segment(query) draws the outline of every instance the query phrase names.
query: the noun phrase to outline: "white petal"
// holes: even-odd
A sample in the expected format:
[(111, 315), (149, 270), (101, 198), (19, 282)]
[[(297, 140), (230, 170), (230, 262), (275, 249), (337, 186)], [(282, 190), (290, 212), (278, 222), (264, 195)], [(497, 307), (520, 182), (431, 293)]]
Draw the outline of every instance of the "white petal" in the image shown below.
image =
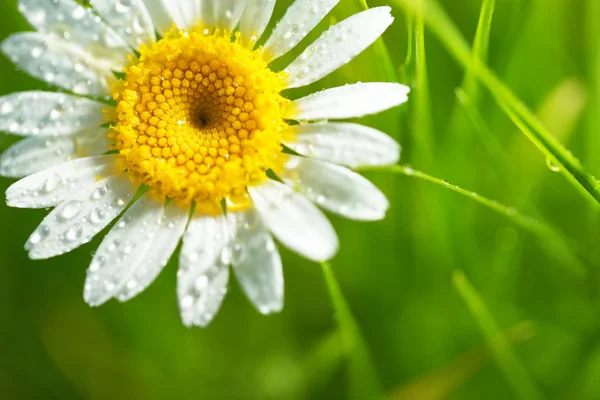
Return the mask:
[(10, 186), (6, 192), (6, 201), (8, 206), (22, 208), (44, 208), (56, 206), (75, 193), (88, 190), (99, 179), (113, 175), (123, 171), (118, 169), (118, 155), (101, 156), (78, 159), (47, 169), (24, 178)]
[(152, 244), (152, 240), (159, 227), (164, 208), (164, 203), (154, 200), (147, 193), (133, 204), (120, 219), (118, 223), (108, 233), (95, 253), (87, 274), (84, 290), (84, 298), (87, 303), (93, 306), (99, 306), (114, 296), (126, 286), (133, 282), (137, 285), (133, 276), (134, 268), (145, 256)]
[(97, 127), (106, 122), (103, 115), (103, 110), (111, 107), (95, 101), (62, 93), (34, 91), (9, 94), (0, 98), (0, 130), (19, 135), (68, 135), (86, 128)]
[(92, 10), (84, 7), (73, 0), (19, 0), (19, 10), (40, 33), (50, 33), (58, 36), (65, 40), (76, 44), (97, 59), (104, 59), (113, 69), (120, 69), (127, 64), (127, 56), (132, 53), (121, 37), (94, 14)]
[(296, 156), (291, 156), (285, 167), (280, 174), (281, 178), (289, 185), (296, 188), (311, 200), (329, 211), (347, 218), (357, 220), (378, 220), (383, 219), (389, 206), (388, 201), (381, 191), (368, 180), (360, 175), (344, 167), (324, 162)]
[(2, 50), (8, 58), (29, 74), (47, 82), (82, 95), (109, 96), (111, 92), (109, 81), (113, 76), (109, 66), (99, 60), (92, 57), (81, 48), (69, 42), (59, 39), (55, 35), (28, 32), (13, 34), (2, 43)]
[(31, 137), (20, 141), (5, 151), (0, 157), (0, 175), (5, 177), (20, 178), (57, 165), (68, 160), (75, 158), (75, 143), (71, 137), (47, 138)]
[(196, 215), (191, 219), (183, 240), (183, 245), (181, 250), (177, 283), (177, 291), (181, 316), (185, 326), (207, 326), (212, 320), (220, 307), (227, 289), (229, 274), (230, 253), (228, 248), (230, 237), (227, 220), (224, 216), (213, 217)]
[(154, 42), (156, 37), (153, 24), (149, 13), (144, 4), (143, 0), (91, 0), (90, 2), (97, 12), (129, 45), (138, 50), (142, 44), (149, 44)]
[(377, 7), (358, 13), (331, 27), (325, 32), (286, 68), (285, 72), (289, 74), (289, 82), (288, 87), (292, 88), (304, 86), (317, 81), (350, 61), (374, 42), (391, 24), (393, 20), (390, 14), (390, 7)]
[(124, 209), (135, 194), (137, 188), (125, 173), (101, 180), (94, 185), (79, 192), (75, 192), (48, 215), (30, 237), (24, 248), (29, 251), (29, 257), (33, 259), (45, 259), (66, 253), (88, 242), (114, 219)]
[(199, 20), (196, 8), (196, 0), (181, 0), (173, 1), (171, 0), (169, 7), (174, 19), (178, 27), (184, 29), (189, 29)]
[(270, 61), (275, 59), (283, 55), (293, 48), (324, 18), (340, 0), (296, 0), (287, 10), (281, 21), (277, 25), (266, 43), (264, 47), (265, 53), (265, 58)]
[(190, 23), (195, 17), (195, 2), (192, 0), (145, 0), (145, 3), (157, 30), (162, 34), (169, 30), (174, 24), (180, 28), (187, 28)]
[(338, 250), (339, 244), (335, 231), (323, 213), (304, 196), (293, 191), (290, 187), (276, 181), (270, 180), (261, 185), (249, 188), (249, 192), (257, 209), (268, 227), (272, 232), (285, 246), (309, 259), (316, 261), (324, 261), (333, 257)]
[(251, 301), (261, 313), (268, 314), (281, 311), (283, 307), (284, 293), (284, 284), (281, 258), (272, 237), (266, 229), (255, 207), (248, 210), (249, 211), (229, 213), (228, 218), (232, 227), (235, 237), (231, 244), (231, 259), (234, 270), (242, 288)]
[(241, 34), (241, 40), (247, 45), (251, 46), (259, 40), (268, 24), (271, 18), (276, 1), (277, 0), (247, 0), (247, 4), (239, 24), (239, 30)]
[(296, 100), (290, 110), (290, 118), (301, 120), (340, 119), (358, 117), (383, 111), (401, 104), (407, 101), (410, 89), (405, 84), (373, 82), (371, 83), (358, 83), (324, 90)]
[(227, 30), (228, 32), (232, 32), (235, 27), (237, 26), (246, 4), (246, 0), (220, 0), (212, 2), (213, 10), (213, 15), (215, 27)]
[(173, 201), (165, 209), (158, 229), (152, 238), (149, 242), (149, 247), (145, 253), (141, 261), (136, 264), (132, 279), (125, 286), (116, 296), (119, 301), (127, 301), (141, 292), (151, 284), (166, 265), (177, 246), (187, 225), (189, 212), (183, 209)]
[(80, 132), (74, 135), (57, 137), (32, 137), (24, 139), (7, 149), (0, 157), (0, 176), (21, 178), (57, 165), (75, 158), (80, 158), (108, 153), (110, 142), (106, 128), (95, 128), (90, 130)]
[(99, 155), (107, 153), (110, 149), (111, 141), (108, 136), (108, 129), (104, 127), (99, 127), (85, 130), (77, 133), (73, 136), (75, 142), (76, 156), (81, 158)]
[(290, 126), (289, 131), (294, 139), (285, 144), (298, 153), (307, 156), (354, 168), (354, 167), (374, 165), (389, 165), (397, 163), (400, 157), (400, 145), (386, 134), (370, 127), (351, 123), (324, 123), (320, 124), (307, 124)]
[(196, 0), (196, 9), (198, 10), (199, 14), (198, 14), (200, 22), (205, 26), (210, 28), (214, 28), (215, 24), (214, 18), (213, 5), (214, 0)]

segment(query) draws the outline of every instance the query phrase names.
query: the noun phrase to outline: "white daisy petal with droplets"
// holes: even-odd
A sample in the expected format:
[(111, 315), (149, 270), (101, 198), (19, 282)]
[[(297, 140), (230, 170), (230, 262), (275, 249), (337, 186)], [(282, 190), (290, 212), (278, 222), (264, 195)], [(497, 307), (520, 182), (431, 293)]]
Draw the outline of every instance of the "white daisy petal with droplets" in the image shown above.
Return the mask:
[(119, 301), (127, 301), (138, 294), (151, 284), (166, 265), (177, 246), (185, 230), (189, 214), (188, 210), (184, 210), (173, 201), (165, 208), (158, 228), (149, 241), (149, 247), (142, 260), (135, 265), (132, 278), (116, 296)]
[(171, 14), (178, 28), (183, 29), (189, 29), (196, 21), (198, 17), (196, 13), (196, 4), (195, 0), (179, 0), (177, 1), (171, 1), (168, 6), (168, 10)]
[(135, 202), (120, 219), (118, 223), (108, 233), (95, 253), (88, 272), (84, 290), (84, 298), (87, 303), (93, 306), (101, 305), (114, 296), (132, 282), (137, 283), (133, 277), (136, 265), (142, 261), (152, 244), (152, 239), (159, 228), (164, 208), (164, 204), (153, 199), (147, 194)]
[(99, 60), (95, 59), (81, 48), (72, 43), (60, 39), (53, 35), (30, 32), (13, 34), (2, 43), (2, 50), (8, 58), (29, 74), (46, 82), (82, 95), (91, 95), (105, 97), (111, 94), (109, 81), (113, 76), (109, 66)]
[(130, 46), (137, 49), (143, 44), (154, 42), (156, 37), (152, 20), (143, 0), (91, 0), (90, 3), (96, 11)]
[(331, 162), (335, 164), (351, 167), (382, 165), (389, 165), (397, 163), (400, 157), (400, 145), (386, 134), (373, 128), (357, 124), (341, 123), (322, 123), (308, 124), (289, 126), (290, 136), (294, 138), (285, 144), (292, 149), (302, 155)]
[(293, 62), (284, 71), (289, 74), (289, 88), (305, 86), (320, 79), (346, 64), (373, 43), (394, 21), (390, 14), (390, 7), (377, 7), (358, 13), (335, 25), (325, 32), (313, 43)]
[(316, 160), (295, 156), (290, 156), (290, 160), (286, 164), (285, 168), (280, 174), (282, 179), (289, 185), (296, 188), (315, 203), (331, 212), (350, 219), (359, 220), (379, 220), (383, 218), (389, 206), (388, 201), (381, 191), (368, 180), (360, 175), (344, 167)]
[[(28, 137), (0, 156), (0, 174), (19, 176), (34, 173), (10, 186), (6, 193), (8, 206), (27, 208), (54, 207), (25, 245), (32, 259), (48, 258), (73, 250), (89, 240), (123, 212), (142, 184), (149, 190), (128, 209), (103, 240), (90, 265), (83, 298), (94, 307), (114, 298), (123, 302), (137, 295), (154, 281), (182, 241), (177, 278), (177, 299), (185, 326), (207, 326), (221, 306), (228, 287), (230, 263), (248, 299), (263, 315), (281, 311), (285, 299), (282, 261), (273, 238), (312, 261), (330, 260), (339, 249), (338, 239), (332, 225), (317, 205), (348, 218), (367, 220), (381, 219), (389, 206), (386, 197), (366, 179), (342, 166), (391, 164), (398, 160), (400, 149), (396, 142), (375, 129), (348, 123), (302, 124), (306, 121), (351, 118), (381, 111), (406, 101), (409, 89), (397, 83), (361, 83), (326, 90), (294, 101), (286, 98), (285, 89), (313, 83), (352, 59), (377, 39), (392, 21), (389, 6), (358, 13), (332, 27), (307, 48), (285, 71), (275, 71), (268, 64), (298, 45), (340, 0), (295, 0), (262, 47), (254, 48), (272, 17), (276, 0), (90, 0), (91, 7), (81, 7), (79, 0), (18, 0), (23, 13), (39, 32), (16, 33), (1, 44), (6, 55), (29, 74), (75, 94), (115, 99), (116, 106), (62, 93), (30, 92), (0, 97), (0, 130)], [(321, 161), (284, 154), (284, 146)], [(285, 183), (267, 178), (275, 170)], [(86, 157), (53, 165), (73, 157)]]
[(246, 4), (246, 0), (221, 0), (212, 2), (214, 23), (216, 28), (224, 29), (230, 32), (238, 25)]
[(340, 0), (296, 0), (287, 10), (283, 18), (279, 21), (264, 47), (265, 56), (268, 61), (273, 60), (285, 54), (296, 46), (331, 10)]
[(337, 251), (339, 245), (337, 236), (332, 226), (323, 213), (304, 196), (296, 192), (291, 188), (279, 182), (270, 180), (260, 185), (248, 188), (249, 192), (256, 207), (269, 229), (285, 246), (309, 259), (316, 261), (324, 261), (333, 257)]
[(103, 111), (113, 108), (92, 100), (63, 93), (34, 91), (9, 94), (0, 98), (0, 131), (21, 135), (66, 135), (75, 133), (82, 129), (100, 126), (105, 123)]
[(46, 259), (66, 253), (88, 242), (114, 219), (127, 205), (135, 193), (137, 188), (127, 176), (123, 174), (103, 179), (83, 191), (74, 193), (47, 215), (40, 225), (29, 238), (25, 246), (29, 253), (29, 257), (33, 259)]
[(93, 128), (80, 131), (73, 135), (73, 140), (75, 141), (76, 157), (87, 157), (101, 155), (107, 153), (107, 149), (110, 149), (111, 141), (108, 135), (109, 131), (107, 127), (100, 127), (96, 128)]
[(6, 201), (8, 206), (22, 208), (44, 208), (56, 206), (75, 193), (85, 191), (96, 183), (98, 178), (108, 177), (123, 172), (118, 170), (117, 163), (118, 155), (107, 155), (105, 156), (91, 157), (74, 160), (36, 173), (20, 180), (9, 187), (6, 192)]
[(241, 40), (251, 46), (255, 44), (261, 37), (271, 18), (276, 1), (277, 0), (247, 0), (247, 4), (239, 24), (239, 31), (241, 34)]
[(64, 162), (77, 158), (88, 156), (94, 156), (106, 153), (110, 143), (106, 128), (94, 128), (79, 132), (73, 135), (55, 137), (41, 136), (30, 137), (20, 141), (7, 149), (0, 157), (0, 175), (8, 177), (21, 178), (52, 167)]
[(211, 322), (220, 307), (227, 289), (229, 274), (230, 252), (229, 248), (230, 236), (227, 219), (222, 215), (217, 217), (196, 215), (191, 220), (183, 238), (183, 245), (181, 250), (177, 280), (177, 293), (182, 320), (186, 326), (206, 326)]
[(30, 137), (20, 141), (6, 150), (0, 157), (0, 175), (7, 177), (20, 178), (54, 166), (71, 159), (75, 158), (75, 144), (72, 138), (67, 137), (49, 138)]
[(407, 101), (410, 89), (405, 85), (394, 83), (373, 82), (371, 83), (359, 83), (328, 89), (315, 93), (294, 101), (288, 117), (297, 120), (341, 119), (359, 117), (380, 112), (401, 104)]
[(177, 22), (182, 23), (182, 21), (176, 21), (173, 16), (169, 4), (172, 0), (144, 0), (145, 4), (153, 22), (154, 26), (158, 32), (162, 35), (171, 28), (173, 24), (179, 26)]
[(255, 208), (251, 208), (247, 211), (227, 214), (229, 219), (234, 238), (231, 244), (231, 261), (237, 278), (246, 295), (262, 314), (269, 314), (280, 311), (283, 307), (284, 293), (283, 274), (281, 258), (273, 239), (265, 227)]
[(76, 43), (78, 47), (83, 48), (96, 59), (101, 59), (115, 69), (119, 69), (127, 63), (127, 56), (132, 53), (122, 38), (111, 28), (95, 15), (91, 9), (87, 9), (73, 0), (19, 0), (19, 9), (35, 29), (42, 33), (50, 33), (70, 42)]

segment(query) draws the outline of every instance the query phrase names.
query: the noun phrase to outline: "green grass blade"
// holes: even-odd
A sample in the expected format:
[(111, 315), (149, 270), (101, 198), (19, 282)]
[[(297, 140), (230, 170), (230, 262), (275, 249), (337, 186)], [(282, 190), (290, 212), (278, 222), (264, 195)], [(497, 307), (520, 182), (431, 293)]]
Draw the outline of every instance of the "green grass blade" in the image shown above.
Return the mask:
[(432, 136), (429, 91), (426, 54), (425, 47), (424, 22), (422, 13), (418, 12), (415, 16), (414, 25), (415, 70), (415, 87), (412, 100), (414, 103), (413, 134), (417, 139), (414, 143), (417, 158), (422, 160), (426, 166), (431, 167), (435, 170), (433, 163), (433, 141)]
[(550, 161), (556, 165), (565, 176), (582, 187), (591, 196), (600, 204), (600, 184), (592, 175), (587, 172), (578, 159), (571, 154), (539, 121), (533, 112), (518, 98), (512, 92), (481, 60), (474, 59), (467, 43), (458, 30), (438, 4), (430, 0), (395, 0), (397, 4), (401, 6), (411, 14), (418, 15), (421, 2), (425, 6), (424, 13), (425, 21), (433, 32), (437, 35), (441, 42), (465, 69), (469, 69), (491, 93), (504, 111), (509, 110), (527, 126), (529, 130), (521, 130), (525, 135)]
[(391, 165), (393, 166), (373, 167), (360, 168), (364, 171), (375, 171), (390, 172), (420, 179), (446, 188), (469, 198), (510, 219), (513, 223), (536, 236), (539, 239), (541, 246), (563, 264), (574, 275), (580, 277), (586, 276), (587, 272), (585, 268), (573, 253), (563, 237), (551, 228), (536, 219), (521, 213), (516, 208), (508, 206), (480, 195), (475, 192), (467, 190), (458, 186), (420, 171), (414, 169), (410, 166), (400, 165)]
[(510, 344), (500, 330), (482, 298), (466, 277), (462, 271), (457, 270), (453, 272), (453, 282), (477, 323), (490, 349), (493, 354), (500, 369), (513, 388), (517, 398), (524, 400), (535, 400), (543, 398), (539, 390), (529, 376), (526, 370), (514, 353), (510, 348)]
[(323, 262), (321, 265), (326, 284), (336, 313), (336, 317), (340, 332), (342, 341), (348, 358), (349, 384), (350, 398), (357, 400), (384, 399), (385, 397), (365, 343), (359, 328), (348, 306), (339, 286), (329, 263)]
[[(472, 54), (474, 58), (486, 63), (488, 58), (489, 42), (493, 15), (495, 7), (495, 0), (483, 0), (480, 13), (479, 19), (473, 44)], [(470, 70), (467, 69), (463, 83), (462, 88), (476, 104), (478, 98), (477, 82), (476, 78)]]

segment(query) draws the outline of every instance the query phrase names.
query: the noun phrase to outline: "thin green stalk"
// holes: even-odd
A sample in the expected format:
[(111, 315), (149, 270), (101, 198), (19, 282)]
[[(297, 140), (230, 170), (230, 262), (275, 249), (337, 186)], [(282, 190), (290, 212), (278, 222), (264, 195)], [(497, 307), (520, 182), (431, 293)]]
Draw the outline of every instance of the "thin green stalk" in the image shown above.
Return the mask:
[(414, 19), (412, 15), (407, 14), (406, 17), (407, 41), (407, 50), (405, 59), (402, 68), (402, 77), (407, 84), (412, 85), (414, 77), (414, 71), (411, 70), (414, 62)]
[(512, 387), (517, 397), (523, 400), (535, 400), (544, 398), (541, 393), (529, 376), (525, 368), (511, 349), (508, 340), (502, 334), (497, 324), (477, 290), (473, 287), (461, 270), (455, 270), (453, 273), (453, 282), (477, 323), (499, 367)]
[(432, 150), (433, 146), (431, 134), (431, 126), (430, 122), (431, 118), (429, 102), (429, 94), (427, 66), (425, 47), (424, 22), (422, 13), (418, 12), (415, 16), (414, 25), (415, 61), (415, 81), (416, 89), (413, 94), (414, 109), (413, 130), (413, 134), (416, 138), (415, 145), (419, 150), (417, 155), (424, 158), (425, 164), (430, 167), (434, 167)]
[[(476, 78), (470, 70), (466, 70), (461, 87), (455, 90), (459, 101), (454, 104), (453, 110), (450, 121), (448, 125), (447, 137), (455, 144), (454, 149), (456, 159), (467, 159), (473, 147), (473, 142), (472, 127), (469, 123), (469, 119), (475, 126), (473, 119), (473, 114), (478, 113), (480, 101), (480, 88)], [(495, 0), (483, 0), (482, 3), (475, 35), (472, 52), (472, 57), (486, 64), (488, 57), (489, 41), (495, 4)], [(491, 144), (494, 139), (486, 135), (493, 133), (489, 131), (483, 131), (474, 126), (475, 130), (485, 144)], [(500, 176), (504, 179), (511, 179), (504, 174), (505, 170), (500, 170)], [(491, 147), (487, 147), (488, 151), (493, 149)], [(469, 101), (461, 101), (466, 98)]]
[(438, 4), (430, 0), (394, 0), (408, 12), (417, 15), (419, 11), (418, 4), (424, 3), (425, 9), (425, 22), (456, 59), (466, 68), (470, 70), (491, 93), (502, 108), (510, 110), (528, 126), (530, 130), (522, 131), (529, 140), (536, 145), (545, 156), (556, 164), (564, 175), (585, 189), (587, 193), (600, 203), (600, 184), (592, 175), (587, 172), (578, 159), (571, 154), (540, 122), (532, 111), (518, 98), (511, 91), (481, 60), (474, 59), (467, 43), (458, 30)]
[(348, 358), (349, 381), (349, 389), (351, 398), (358, 400), (384, 399), (385, 396), (360, 330), (345, 300), (329, 263), (321, 263), (322, 270), (333, 305), (336, 313), (336, 317), (345, 351)]
[[(480, 13), (473, 46), (472, 53), (474, 58), (479, 60), (484, 63), (487, 63), (489, 46), (489, 41), (495, 4), (495, 0), (483, 0)], [(468, 70), (465, 75), (462, 88), (471, 98), (475, 104), (478, 100), (477, 81), (472, 72)]]
[(450, 190), (465, 196), (505, 216), (518, 226), (532, 233), (540, 240), (540, 244), (549, 252), (557, 258), (576, 275), (582, 277), (586, 275), (586, 269), (572, 253), (569, 247), (565, 242), (563, 238), (552, 229), (535, 219), (519, 212), (516, 208), (507, 206), (496, 201), (489, 199), (474, 192), (467, 190), (443, 180), (414, 169), (412, 167), (403, 165), (391, 165), (393, 166), (373, 167), (360, 168), (364, 171), (378, 171), (395, 173), (417, 178), (446, 188)]

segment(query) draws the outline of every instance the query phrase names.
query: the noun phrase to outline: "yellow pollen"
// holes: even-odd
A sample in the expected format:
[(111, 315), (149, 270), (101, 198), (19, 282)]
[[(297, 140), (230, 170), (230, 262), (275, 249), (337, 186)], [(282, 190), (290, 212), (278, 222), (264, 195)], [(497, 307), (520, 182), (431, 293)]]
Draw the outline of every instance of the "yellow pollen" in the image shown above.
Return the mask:
[(200, 212), (210, 214), (219, 213), (221, 201), (226, 200), (230, 211), (245, 209), (249, 204), (246, 187), (258, 184), (267, 179), (266, 170), (279, 171), (285, 160), (281, 145), (286, 125), (283, 116), (288, 101), (279, 94), (285, 87), (285, 74), (271, 71), (263, 59), (260, 50), (254, 51), (242, 46), (238, 37), (232, 42), (228, 33), (203, 34), (201, 26), (187, 33), (173, 29), (161, 40), (149, 47), (141, 46), (139, 59), (126, 69), (126, 77), (114, 87), (113, 94), (118, 103), (116, 121), (111, 131), (111, 137), (124, 160), (129, 174), (133, 181), (147, 185), (154, 195), (188, 203), (195, 201)]

